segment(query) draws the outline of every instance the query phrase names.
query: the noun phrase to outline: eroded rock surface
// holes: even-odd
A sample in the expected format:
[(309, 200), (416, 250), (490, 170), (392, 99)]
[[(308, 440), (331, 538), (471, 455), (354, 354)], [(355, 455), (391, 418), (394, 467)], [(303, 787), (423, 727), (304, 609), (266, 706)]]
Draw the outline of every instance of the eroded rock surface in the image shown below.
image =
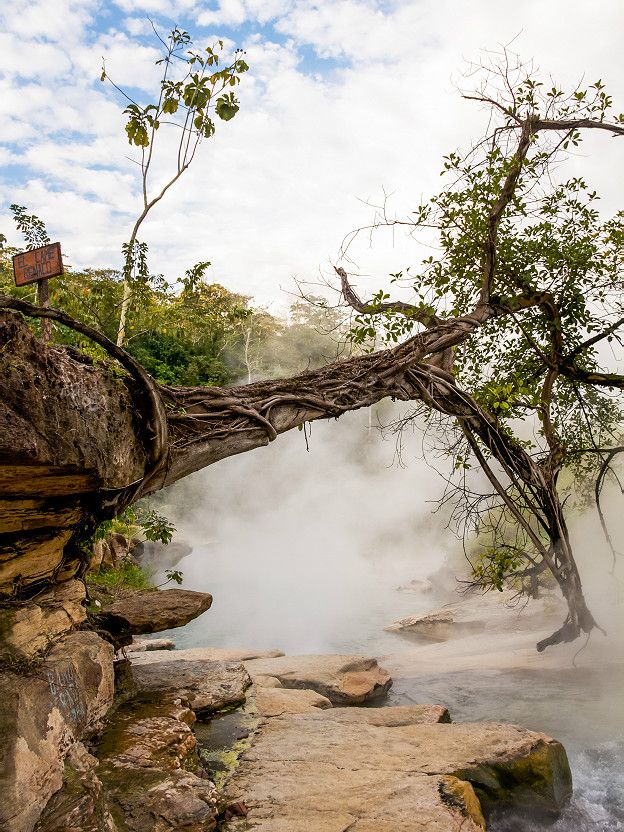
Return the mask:
[(432, 706), (373, 709), (333, 709), (301, 714), (283, 714), (264, 721), (226, 788), (227, 800), (244, 804), (248, 810), (247, 819), (231, 818), (223, 828), (229, 832), (250, 828), (263, 832), (344, 832), (457, 832), (475, 832), (484, 827), (484, 815), (492, 804), (538, 809), (555, 816), (571, 794), (571, 779), (565, 751), (559, 743), (543, 735), (508, 725), (478, 724), (444, 724), (440, 719), (449, 718), (444, 708)]
[(64, 758), (78, 740), (85, 735), (97, 731), (113, 700), (113, 648), (93, 632), (76, 632), (68, 635), (54, 646), (41, 664), (34, 666), (27, 676), (7, 671), (0, 673), (0, 815), (0, 829), (10, 832), (30, 832), (49, 798), (62, 786)]
[(62, 788), (51, 798), (44, 810), (35, 828), (35, 832), (118, 832), (118, 828), (113, 819), (101, 781), (97, 775), (98, 760), (88, 752), (82, 743), (76, 743), (68, 753), (65, 763)]
[(113, 716), (107, 726), (98, 748), (99, 769), (98, 776), (104, 786), (107, 801), (119, 832), (169, 832), (176, 829), (185, 832), (206, 832), (215, 828), (217, 809), (217, 792), (213, 783), (199, 774), (195, 737), (190, 727), (196, 719), (194, 713), (178, 700), (157, 695), (146, 698), (140, 697), (122, 706)]
[(132, 669), (134, 679), (139, 689), (143, 691), (163, 692), (182, 698), (196, 713), (205, 713), (240, 704), (245, 701), (245, 692), (251, 683), (250, 677), (242, 664), (233, 662), (188, 661), (173, 659), (144, 664), (133, 664)]
[(384, 697), (393, 682), (390, 675), (378, 665), (375, 659), (358, 656), (340, 655), (304, 655), (300, 656), (288, 656), (272, 659), (261, 659), (245, 662), (245, 666), (256, 683), (260, 686), (266, 686), (266, 678), (277, 679), (283, 688), (300, 688), (313, 690), (328, 698), (335, 705), (358, 705)]

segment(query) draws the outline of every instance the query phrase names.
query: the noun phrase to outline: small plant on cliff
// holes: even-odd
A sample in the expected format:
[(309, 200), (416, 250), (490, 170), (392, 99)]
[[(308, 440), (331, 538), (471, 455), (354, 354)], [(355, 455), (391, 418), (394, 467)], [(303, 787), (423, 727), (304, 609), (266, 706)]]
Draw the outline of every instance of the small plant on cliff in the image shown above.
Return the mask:
[(153, 509), (148, 509), (138, 503), (128, 507), (114, 519), (105, 521), (98, 526), (93, 536), (92, 541), (102, 540), (115, 533), (119, 533), (129, 538), (142, 534), (146, 540), (166, 544), (170, 543), (173, 535), (176, 531), (175, 526), (168, 518)]

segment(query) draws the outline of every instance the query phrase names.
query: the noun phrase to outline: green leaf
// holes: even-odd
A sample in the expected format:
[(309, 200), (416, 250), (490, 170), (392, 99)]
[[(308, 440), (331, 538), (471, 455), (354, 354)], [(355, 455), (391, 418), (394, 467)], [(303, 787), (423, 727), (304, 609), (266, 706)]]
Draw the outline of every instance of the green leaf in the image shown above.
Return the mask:
[(219, 118), (225, 121), (229, 121), (235, 116), (239, 109), (238, 103), (234, 98), (233, 93), (228, 95), (222, 96), (217, 99), (216, 108), (216, 112)]

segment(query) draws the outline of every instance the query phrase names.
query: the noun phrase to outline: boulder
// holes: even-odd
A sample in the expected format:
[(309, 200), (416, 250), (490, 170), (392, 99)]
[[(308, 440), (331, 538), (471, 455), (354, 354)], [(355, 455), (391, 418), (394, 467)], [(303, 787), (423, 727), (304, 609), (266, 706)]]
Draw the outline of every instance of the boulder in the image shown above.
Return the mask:
[(497, 633), (518, 631), (529, 626), (533, 627), (536, 618), (545, 621), (557, 619), (563, 610), (560, 602), (552, 596), (531, 600), (524, 598), (520, 599), (516, 590), (506, 590), (502, 592), (472, 593), (467, 595), (460, 600), (433, 611), (400, 619), (385, 629), (390, 632), (424, 641), (444, 641), (454, 638), (460, 638), (486, 631), (493, 631)]
[(111, 634), (116, 646), (129, 645), (132, 640), (132, 636), (156, 632), (182, 626), (194, 619), (211, 607), (212, 599), (211, 594), (181, 589), (137, 591), (107, 606), (96, 618), (98, 626)]
[(37, 596), (32, 601), (16, 602), (7, 602), (0, 605), (0, 659), (7, 663), (13, 658), (30, 659), (48, 647), (50, 643), (86, 619), (85, 599), (86, 595), (84, 583), (77, 580), (68, 580)]
[(428, 613), (405, 617), (384, 628), (388, 632), (392, 632), (432, 641), (444, 641), (450, 638), (482, 631), (486, 628), (486, 620), (470, 614), (459, 605), (448, 605), (450, 606)]
[(485, 828), (485, 818), (493, 806), (513, 806), (526, 812), (538, 810), (553, 819), (571, 795), (571, 779), (565, 751), (554, 739), (513, 726), (486, 724), (445, 724), (446, 711), (437, 705), (394, 708), (317, 710), (313, 713), (287, 713), (264, 720), (227, 785), (225, 801), (246, 806), (247, 819), (231, 818), (222, 825), (225, 832), (249, 828), (262, 832), (339, 832), (457, 832), (477, 832)]
[(342, 655), (303, 655), (246, 661), (245, 665), (253, 680), (262, 686), (264, 677), (271, 677), (278, 680), (284, 688), (300, 688), (313, 690), (328, 698), (335, 705), (359, 705), (385, 696), (392, 683), (392, 679), (384, 669), (379, 667), (375, 659), (358, 656)]
[(306, 713), (313, 712), (317, 709), (333, 708), (330, 700), (312, 690), (287, 689), (271, 687), (260, 687), (255, 690), (255, 703), (260, 715), (266, 717), (273, 717), (288, 713)]
[(190, 661), (172, 659), (148, 664), (135, 664), (133, 659), (132, 671), (135, 683), (140, 691), (163, 692), (180, 698), (196, 712), (201, 713), (212, 712), (222, 708), (242, 704), (245, 700), (245, 692), (252, 682), (243, 664), (232, 662)]
[[(260, 658), (274, 658), (284, 656), (283, 652), (276, 650), (263, 650), (225, 649), (199, 647), (177, 650), (173, 656), (164, 654), (132, 656), (133, 664), (145, 664), (170, 660), (170, 659), (190, 661), (229, 661), (240, 662)], [(134, 641), (129, 650), (135, 652)], [(146, 647), (146, 650), (157, 649)], [(151, 641), (146, 643), (151, 645)]]
[(31, 832), (43, 808), (54, 793), (60, 789), (63, 781), (64, 758), (78, 740), (97, 731), (114, 698), (113, 648), (93, 632), (76, 632), (68, 635), (53, 646), (43, 661), (33, 665), (28, 674), (5, 671), (0, 673), (0, 808), (0, 828), (9, 832)]
[(105, 554), (108, 558), (107, 551), (108, 553), (108, 546), (105, 540), (98, 540), (93, 545), (92, 550), (92, 554), (90, 559), (88, 571), (91, 572), (95, 572), (99, 570), (105, 559)]

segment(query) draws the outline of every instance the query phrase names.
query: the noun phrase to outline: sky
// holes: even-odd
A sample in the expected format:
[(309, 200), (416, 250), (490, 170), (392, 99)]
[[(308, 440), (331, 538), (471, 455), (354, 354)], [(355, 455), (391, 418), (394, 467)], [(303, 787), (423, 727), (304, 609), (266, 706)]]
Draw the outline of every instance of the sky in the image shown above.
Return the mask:
[[(176, 25), (189, 31), (200, 49), (222, 37), (228, 49), (244, 48), (250, 69), (240, 85), (241, 112), (230, 122), (220, 124), (189, 170), (148, 217), (140, 234), (150, 247), (150, 268), (172, 281), (199, 260), (211, 260), (210, 278), (278, 312), (292, 300), (297, 280), (315, 282), (331, 276), (345, 235), (373, 219), (373, 206), (387, 198), (390, 214), (403, 217), (440, 187), (441, 156), (480, 137), (488, 120), (482, 108), (461, 98), (469, 64), (506, 45), (566, 86), (602, 78), (624, 111), (624, 77), (621, 54), (624, 6), (619, 0), (470, 0), (107, 0), (0, 0), (0, 229), (14, 245), (20, 243), (7, 206), (16, 201), (41, 217), (73, 268), (120, 266), (120, 248), (141, 208), (138, 170), (124, 132), (123, 103), (110, 85), (99, 81), (103, 57), (110, 77), (144, 103), (153, 99), (158, 83), (158, 44), (148, 19), (164, 34)], [(361, 293), (373, 293), (389, 274), (419, 262), (425, 254), (407, 237), (388, 233), (360, 238), (350, 252)], [(584, 174), (603, 196), (603, 210), (615, 210), (622, 187), (622, 147), (615, 138), (594, 136), (569, 163), (570, 170)], [(156, 173), (166, 175), (171, 146), (163, 139)]]

